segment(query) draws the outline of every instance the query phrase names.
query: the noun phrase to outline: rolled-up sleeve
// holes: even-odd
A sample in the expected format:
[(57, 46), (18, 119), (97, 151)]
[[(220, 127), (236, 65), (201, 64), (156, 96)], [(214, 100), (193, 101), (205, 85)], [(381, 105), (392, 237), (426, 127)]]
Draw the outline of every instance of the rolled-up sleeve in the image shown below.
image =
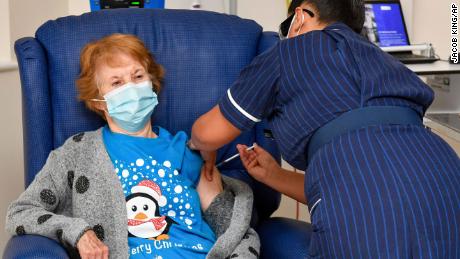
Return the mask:
[(224, 117), (236, 127), (242, 131), (248, 130), (264, 118), (270, 115), (273, 111), (278, 90), (278, 82), (280, 75), (279, 48), (277, 44), (271, 49), (256, 57), (249, 66), (244, 69), (235, 83), (231, 87), (219, 102), (219, 107)]

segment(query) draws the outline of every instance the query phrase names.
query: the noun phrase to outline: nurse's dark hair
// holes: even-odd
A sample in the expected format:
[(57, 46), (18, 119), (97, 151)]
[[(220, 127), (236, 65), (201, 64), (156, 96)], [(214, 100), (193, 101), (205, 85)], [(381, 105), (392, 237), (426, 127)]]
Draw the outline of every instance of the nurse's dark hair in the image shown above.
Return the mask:
[(304, 3), (308, 3), (313, 5), (316, 9), (319, 15), (319, 20), (326, 23), (337, 22), (342, 22), (347, 25), (357, 33), (361, 33), (363, 27), (365, 16), (364, 0), (292, 0), (291, 4), (288, 10), (288, 15), (294, 13), (295, 9)]

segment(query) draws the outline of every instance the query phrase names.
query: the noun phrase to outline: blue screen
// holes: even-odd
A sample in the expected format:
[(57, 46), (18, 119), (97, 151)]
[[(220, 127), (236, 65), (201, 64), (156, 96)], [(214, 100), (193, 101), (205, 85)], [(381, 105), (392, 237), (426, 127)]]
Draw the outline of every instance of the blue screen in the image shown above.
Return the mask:
[(373, 42), (382, 47), (395, 46), (404, 46), (409, 44), (399, 3), (380, 3), (378, 4), (366, 4), (366, 21), (365, 25), (367, 32), (366, 32), (369, 39)]

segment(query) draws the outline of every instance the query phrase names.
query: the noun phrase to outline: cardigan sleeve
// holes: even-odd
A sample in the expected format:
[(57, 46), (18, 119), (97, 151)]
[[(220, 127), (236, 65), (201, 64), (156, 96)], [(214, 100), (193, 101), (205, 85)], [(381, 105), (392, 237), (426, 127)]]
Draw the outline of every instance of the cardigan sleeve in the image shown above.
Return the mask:
[(255, 231), (250, 226), (252, 211), (253, 195), (251, 189), (244, 183), (238, 180), (223, 176), (224, 191), (217, 196), (203, 214), (205, 219), (216, 234), (218, 238), (216, 242), (206, 258), (208, 259), (233, 257), (248, 258), (259, 258), (260, 242), (259, 237)]
[(20, 195), (18, 199), (12, 202), (7, 210), (6, 231), (13, 235), (35, 234), (47, 237), (59, 241), (65, 246), (71, 246), (75, 248), (78, 241), (85, 231), (91, 229), (90, 225), (83, 219), (62, 215), (58, 213), (59, 208), (68, 202), (66, 199), (71, 199), (71, 185), (73, 173), (66, 170), (66, 165), (71, 159), (66, 151), (64, 146), (51, 152), (43, 168), (36, 176), (34, 180), (24, 192)]

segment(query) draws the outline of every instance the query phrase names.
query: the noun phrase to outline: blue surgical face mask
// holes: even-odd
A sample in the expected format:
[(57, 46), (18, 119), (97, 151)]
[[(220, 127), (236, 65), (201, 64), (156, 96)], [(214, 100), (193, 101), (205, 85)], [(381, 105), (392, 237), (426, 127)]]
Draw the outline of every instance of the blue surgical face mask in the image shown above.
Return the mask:
[(111, 91), (103, 96), (106, 102), (109, 115), (119, 127), (129, 132), (138, 132), (144, 127), (149, 120), (154, 109), (158, 103), (157, 95), (152, 90), (152, 81), (145, 81), (137, 84), (131, 82)]

